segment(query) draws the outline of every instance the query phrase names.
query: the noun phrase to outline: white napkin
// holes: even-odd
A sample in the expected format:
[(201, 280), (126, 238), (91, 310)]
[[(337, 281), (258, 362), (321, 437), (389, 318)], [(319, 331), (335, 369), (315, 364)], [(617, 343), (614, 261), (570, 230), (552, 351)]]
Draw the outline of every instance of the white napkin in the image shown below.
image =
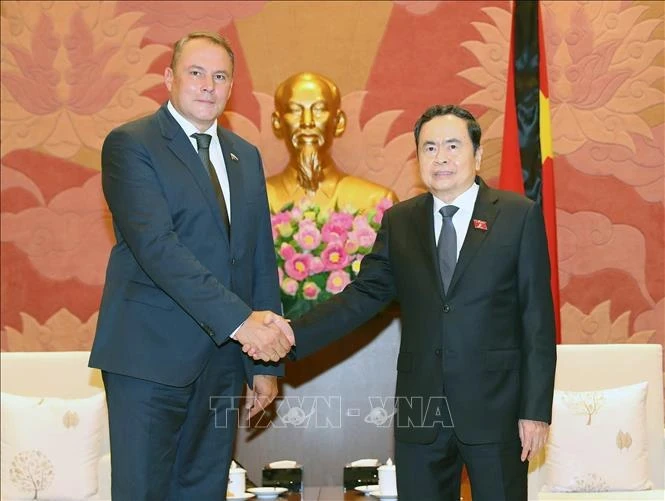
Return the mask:
[(379, 465), (379, 463), (378, 459), (360, 459), (354, 461), (350, 463), (350, 466), (355, 467), (374, 467)]
[(279, 469), (294, 468), (297, 466), (297, 462), (292, 460), (278, 460), (280, 461), (271, 462), (268, 466), (272, 469)]

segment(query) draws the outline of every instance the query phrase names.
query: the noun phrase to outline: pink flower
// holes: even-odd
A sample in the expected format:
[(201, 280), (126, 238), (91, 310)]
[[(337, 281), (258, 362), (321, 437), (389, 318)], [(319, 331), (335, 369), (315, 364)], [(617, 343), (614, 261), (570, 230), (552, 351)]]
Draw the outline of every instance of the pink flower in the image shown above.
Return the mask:
[(325, 268), (323, 261), (318, 257), (313, 257), (310, 263), (310, 275), (312, 275), (323, 272)]
[(344, 242), (347, 238), (347, 231), (342, 225), (329, 222), (323, 225), (321, 232), (324, 243), (325, 242)]
[(383, 211), (377, 211), (373, 218), (373, 222), (379, 225), (381, 224), (384, 213)]
[(363, 228), (367, 228), (370, 227), (369, 223), (365, 215), (359, 215), (354, 218), (353, 224), (353, 228), (356, 230)]
[(290, 277), (285, 277), (281, 284), (281, 288), (284, 293), (290, 296), (295, 296), (297, 292), (298, 288), (298, 282)]
[(303, 288), (303, 295), (306, 299), (313, 300), (317, 299), (321, 290), (314, 282), (309, 281), (304, 283)]
[(304, 280), (309, 274), (311, 260), (312, 256), (308, 254), (294, 254), (291, 259), (287, 260), (284, 266), (286, 274), (293, 279), (300, 281)]
[(332, 294), (336, 294), (342, 291), (350, 282), (350, 277), (348, 273), (342, 270), (339, 270), (331, 272), (326, 283), (326, 290)]
[(291, 218), (295, 220), (299, 220), (302, 219), (303, 211), (301, 207), (297, 206), (291, 210)]
[(289, 211), (284, 211), (286, 212), (282, 212), (272, 215), (271, 216), (271, 222), (272, 226), (276, 226), (283, 223), (289, 222), (291, 218), (291, 215)]
[(326, 247), (321, 254), (321, 261), (322, 259), (326, 271), (343, 269), (348, 263), (349, 256), (345, 251), (342, 243), (338, 242), (333, 242)]
[(303, 250), (312, 250), (318, 247), (322, 238), (321, 234), (314, 224), (305, 224), (301, 223), (299, 231), (294, 235), (294, 239)]
[(333, 212), (330, 216), (328, 223), (332, 225), (339, 226), (344, 229), (349, 230), (352, 226), (354, 217), (351, 213), (345, 212)]
[(282, 268), (280, 267), (278, 267), (278, 276), (279, 284), (281, 285), (284, 278), (284, 272)]
[(285, 242), (283, 243), (282, 243), (280, 247), (279, 252), (280, 257), (286, 261), (292, 259), (296, 252), (293, 246)]
[(355, 235), (356, 232), (351, 231), (348, 235), (348, 239), (345, 243), (344, 249), (347, 254), (355, 254), (358, 250), (360, 245)]
[(353, 241), (357, 241), (359, 246), (363, 248), (368, 248), (368, 249), (372, 247), (376, 238), (376, 232), (370, 227), (363, 228), (357, 229), (349, 233), (349, 239)]
[(271, 215), (271, 224), (273, 240), (277, 239), (279, 235), (278, 229), (279, 225), (286, 223), (290, 220), (290, 216), (288, 212), (279, 212), (281, 213)]
[(382, 198), (377, 205), (377, 211), (385, 212), (388, 208), (392, 207), (393, 203), (389, 198)]
[(299, 230), (307, 229), (311, 229), (313, 228), (318, 230), (317, 226), (315, 221), (311, 219), (304, 219), (299, 222)]

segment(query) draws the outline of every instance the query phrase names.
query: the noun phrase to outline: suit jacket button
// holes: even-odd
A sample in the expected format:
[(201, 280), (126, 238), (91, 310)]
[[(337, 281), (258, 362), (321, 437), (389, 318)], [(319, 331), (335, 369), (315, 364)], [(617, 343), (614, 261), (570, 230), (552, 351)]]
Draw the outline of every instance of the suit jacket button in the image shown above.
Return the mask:
[(231, 264), (234, 265), (236, 264), (236, 262), (235, 258), (232, 258), (231, 260)]
[(435, 351), (435, 355), (438, 357), (440, 357), (442, 353), (442, 350), (440, 349), (436, 349)]
[(444, 304), (443, 309), (444, 313), (446, 313), (450, 312), (451, 308), (448, 304)]

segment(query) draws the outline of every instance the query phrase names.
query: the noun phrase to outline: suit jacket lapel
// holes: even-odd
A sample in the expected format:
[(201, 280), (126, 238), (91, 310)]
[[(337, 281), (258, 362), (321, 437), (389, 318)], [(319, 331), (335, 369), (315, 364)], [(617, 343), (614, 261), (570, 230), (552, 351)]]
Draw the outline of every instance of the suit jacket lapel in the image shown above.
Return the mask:
[(170, 113), (165, 103), (158, 112), (158, 117), (163, 137), (168, 141), (168, 147), (179, 159), (190, 172), (212, 212), (215, 220), (223, 235), (228, 235), (221, 219), (221, 215), (218, 203), (208, 175), (189, 139), (180, 126)]
[[(490, 188), (477, 176), (476, 181), (479, 183), (480, 187), (469, 226), (451, 281), (448, 291), (449, 296), (454, 289), (456, 284), (467, 268), (489, 234), (492, 230), (494, 221), (499, 211), (496, 205), (498, 198), (495, 191)], [(479, 229), (474, 227), (474, 219), (484, 221), (487, 226), (487, 230)]]
[(244, 182), (243, 173), (241, 165), (242, 160), (236, 151), (233, 139), (230, 136), (223, 128), (218, 127), (218, 134), (224, 158), (229, 183), (230, 193), (230, 199), (226, 202), (230, 206), (231, 218), (231, 242), (238, 242), (238, 237), (244, 227), (244, 221), (245, 211), (242, 206), (244, 190)]
[(430, 269), (430, 274), (435, 280), (441, 297), (444, 298), (443, 286), (441, 282), (438, 258), (436, 251), (436, 241), (434, 233), (433, 208), (433, 199), (432, 194), (428, 193), (423, 195), (419, 203), (414, 206), (413, 215), (413, 223), (418, 235), (417, 240), (420, 242), (424, 256), (424, 261)]

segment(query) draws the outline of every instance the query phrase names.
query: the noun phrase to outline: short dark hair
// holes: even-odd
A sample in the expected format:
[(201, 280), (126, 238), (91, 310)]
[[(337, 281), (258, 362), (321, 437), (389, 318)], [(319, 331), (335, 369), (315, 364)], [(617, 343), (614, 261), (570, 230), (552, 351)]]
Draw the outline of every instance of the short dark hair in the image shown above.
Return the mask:
[(426, 123), (438, 116), (453, 115), (466, 121), (469, 135), (473, 145), (474, 154), (480, 146), (481, 134), (481, 130), (480, 126), (473, 115), (467, 110), (455, 105), (434, 105), (427, 109), (416, 122), (414, 128), (414, 133), (416, 145), (416, 151), (418, 151), (418, 145), (421, 128)]
[(188, 42), (195, 39), (205, 39), (212, 43), (225, 49), (229, 56), (232, 64), (231, 72), (233, 76), (235, 65), (235, 56), (230, 44), (226, 38), (214, 32), (192, 32), (177, 41), (174, 45), (170, 67), (175, 70), (175, 68), (185, 45)]

